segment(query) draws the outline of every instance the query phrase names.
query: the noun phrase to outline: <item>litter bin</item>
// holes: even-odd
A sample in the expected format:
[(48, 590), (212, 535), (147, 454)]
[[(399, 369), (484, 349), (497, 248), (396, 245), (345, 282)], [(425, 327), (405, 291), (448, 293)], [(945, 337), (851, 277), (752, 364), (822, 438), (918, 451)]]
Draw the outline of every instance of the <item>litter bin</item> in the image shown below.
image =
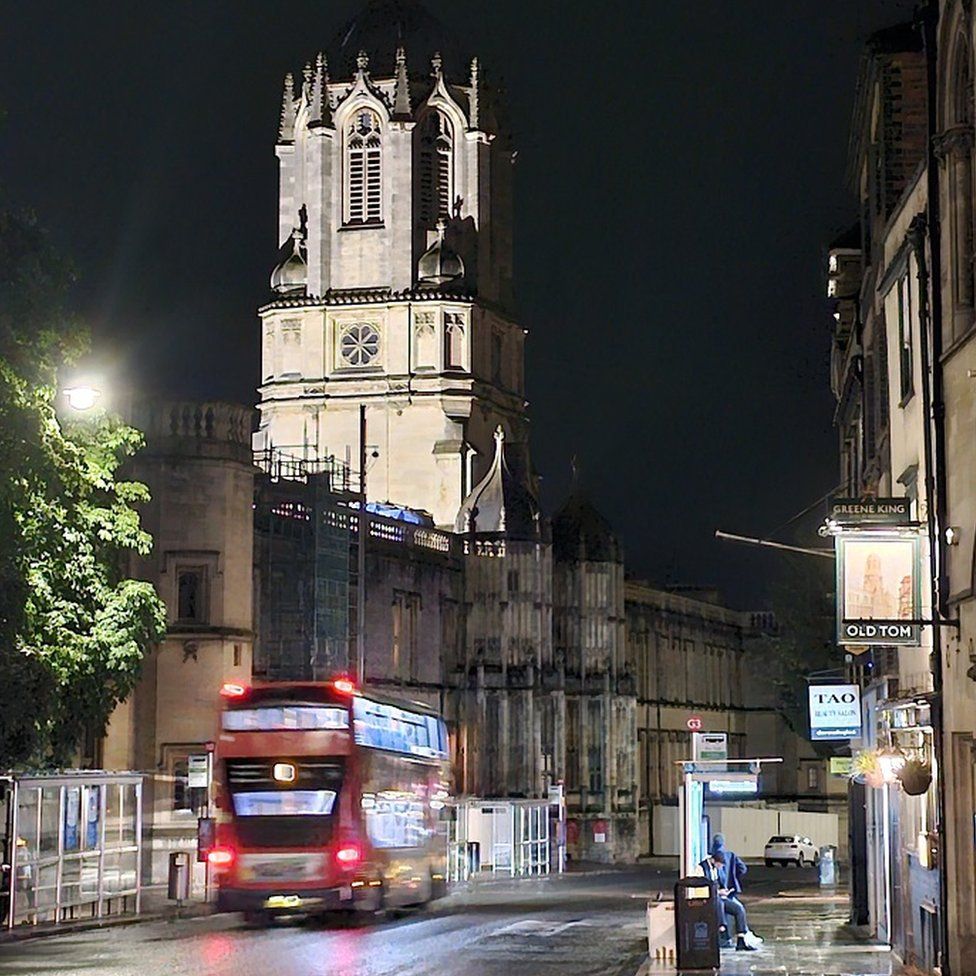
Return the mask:
[(171, 852), (169, 858), (168, 887), (168, 898), (181, 904), (189, 898), (190, 886), (190, 854), (186, 852)]
[(675, 928), (678, 970), (710, 970), (719, 968), (719, 921), (717, 907), (718, 892), (716, 883), (701, 877), (680, 878), (675, 886)]
[(835, 885), (837, 880), (836, 873), (836, 847), (832, 845), (826, 845), (819, 848), (819, 882), (820, 886), (831, 886)]

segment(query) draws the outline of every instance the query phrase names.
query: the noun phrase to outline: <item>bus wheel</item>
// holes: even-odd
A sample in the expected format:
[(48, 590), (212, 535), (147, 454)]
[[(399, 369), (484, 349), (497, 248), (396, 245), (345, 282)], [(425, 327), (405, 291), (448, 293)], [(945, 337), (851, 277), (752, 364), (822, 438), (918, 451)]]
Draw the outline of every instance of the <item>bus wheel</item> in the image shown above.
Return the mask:
[(430, 900), (436, 900), (445, 897), (447, 893), (447, 884), (446, 879), (443, 875), (439, 876), (431, 875), (430, 888)]
[(260, 910), (250, 910), (243, 913), (245, 927), (252, 929), (263, 928), (269, 927), (273, 921), (273, 917), (270, 913)]

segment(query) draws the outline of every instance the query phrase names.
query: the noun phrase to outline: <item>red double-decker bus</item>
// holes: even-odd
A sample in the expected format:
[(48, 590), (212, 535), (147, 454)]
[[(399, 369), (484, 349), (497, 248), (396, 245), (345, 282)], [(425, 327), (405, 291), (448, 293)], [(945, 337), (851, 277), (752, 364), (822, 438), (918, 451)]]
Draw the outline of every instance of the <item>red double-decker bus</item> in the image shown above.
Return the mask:
[(261, 922), (283, 913), (325, 913), (350, 910), (375, 911), (383, 907), (422, 904), (445, 892), (446, 840), (439, 828), (451, 785), (446, 728), (441, 718), (426, 706), (359, 691), (347, 678), (321, 683), (270, 683), (247, 687), (226, 684), (221, 692), (225, 701), (216, 758), (217, 810), (216, 844), (206, 855), (218, 883), (218, 910), (243, 911), (250, 922)]

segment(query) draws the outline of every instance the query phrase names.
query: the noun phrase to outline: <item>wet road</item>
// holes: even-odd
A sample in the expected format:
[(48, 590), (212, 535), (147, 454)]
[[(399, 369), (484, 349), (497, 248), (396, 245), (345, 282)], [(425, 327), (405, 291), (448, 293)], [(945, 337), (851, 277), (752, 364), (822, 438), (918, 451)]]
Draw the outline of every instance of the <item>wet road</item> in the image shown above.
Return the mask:
[[(645, 895), (672, 887), (675, 874), (662, 868), (646, 867), (529, 881), (480, 885), (455, 893), (431, 909), (397, 919), (378, 919), (348, 928), (309, 923), (290, 923), (263, 930), (245, 929), (238, 915), (211, 916), (175, 922), (148, 922), (0, 945), (0, 976), (342, 976), (634, 976), (646, 956)], [(751, 869), (747, 898), (753, 926), (768, 939), (759, 953), (723, 953), (723, 973), (747, 976), (758, 972), (819, 974), (862, 973), (883, 976), (891, 970), (888, 954), (876, 948), (852, 943), (843, 931), (847, 903), (842, 889), (834, 893), (816, 891), (813, 871)], [(665, 967), (645, 965), (642, 973), (653, 974)]]
[(532, 976), (551, 973), (566, 976), (633, 976), (645, 954), (644, 902), (630, 896), (664, 884), (668, 876), (645, 870), (525, 881), (517, 885), (493, 884), (454, 894), (433, 908), (398, 919), (381, 919), (346, 929), (313, 923), (290, 923), (263, 930), (245, 930), (239, 916), (213, 916), (176, 922), (152, 922), (0, 945), (1, 976), (176, 976), (326, 976)]

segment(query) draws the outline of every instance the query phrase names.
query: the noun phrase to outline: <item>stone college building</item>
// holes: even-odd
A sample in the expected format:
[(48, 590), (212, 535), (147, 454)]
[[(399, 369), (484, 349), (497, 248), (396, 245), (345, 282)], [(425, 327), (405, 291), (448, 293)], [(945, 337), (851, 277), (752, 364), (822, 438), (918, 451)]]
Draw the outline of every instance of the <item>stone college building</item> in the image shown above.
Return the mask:
[(707, 594), (668, 592), (625, 578), (622, 547), (579, 483), (551, 520), (540, 511), (530, 451), (524, 369), (525, 330), (517, 319), (513, 294), (513, 147), (501, 101), (477, 61), (452, 60), (439, 26), (417, 4), (370, 2), (346, 31), (341, 49), (315, 55), (296, 78), (286, 77), (275, 151), (280, 165), (277, 256), (261, 319), (262, 361), (257, 411), (219, 402), (135, 404), (132, 417), (148, 439), (132, 470), (153, 490), (145, 519), (156, 549), (132, 571), (156, 583), (170, 610), (168, 638), (147, 664), (141, 686), (114, 716), (101, 758), (103, 766), (148, 770), (153, 847), (161, 855), (195, 828), (194, 795), (187, 782), (187, 758), (216, 737), (221, 682), (329, 677), (341, 672), (439, 708), (449, 722), (456, 794), (474, 797), (539, 797), (563, 783), (568, 804), (570, 856), (625, 861), (653, 849), (653, 806), (675, 801), (678, 759), (689, 756), (688, 718), (700, 717), (703, 730), (728, 732), (731, 753), (743, 755), (752, 721), (770, 722), (770, 708), (745, 708), (740, 677), (757, 616), (728, 610)]

